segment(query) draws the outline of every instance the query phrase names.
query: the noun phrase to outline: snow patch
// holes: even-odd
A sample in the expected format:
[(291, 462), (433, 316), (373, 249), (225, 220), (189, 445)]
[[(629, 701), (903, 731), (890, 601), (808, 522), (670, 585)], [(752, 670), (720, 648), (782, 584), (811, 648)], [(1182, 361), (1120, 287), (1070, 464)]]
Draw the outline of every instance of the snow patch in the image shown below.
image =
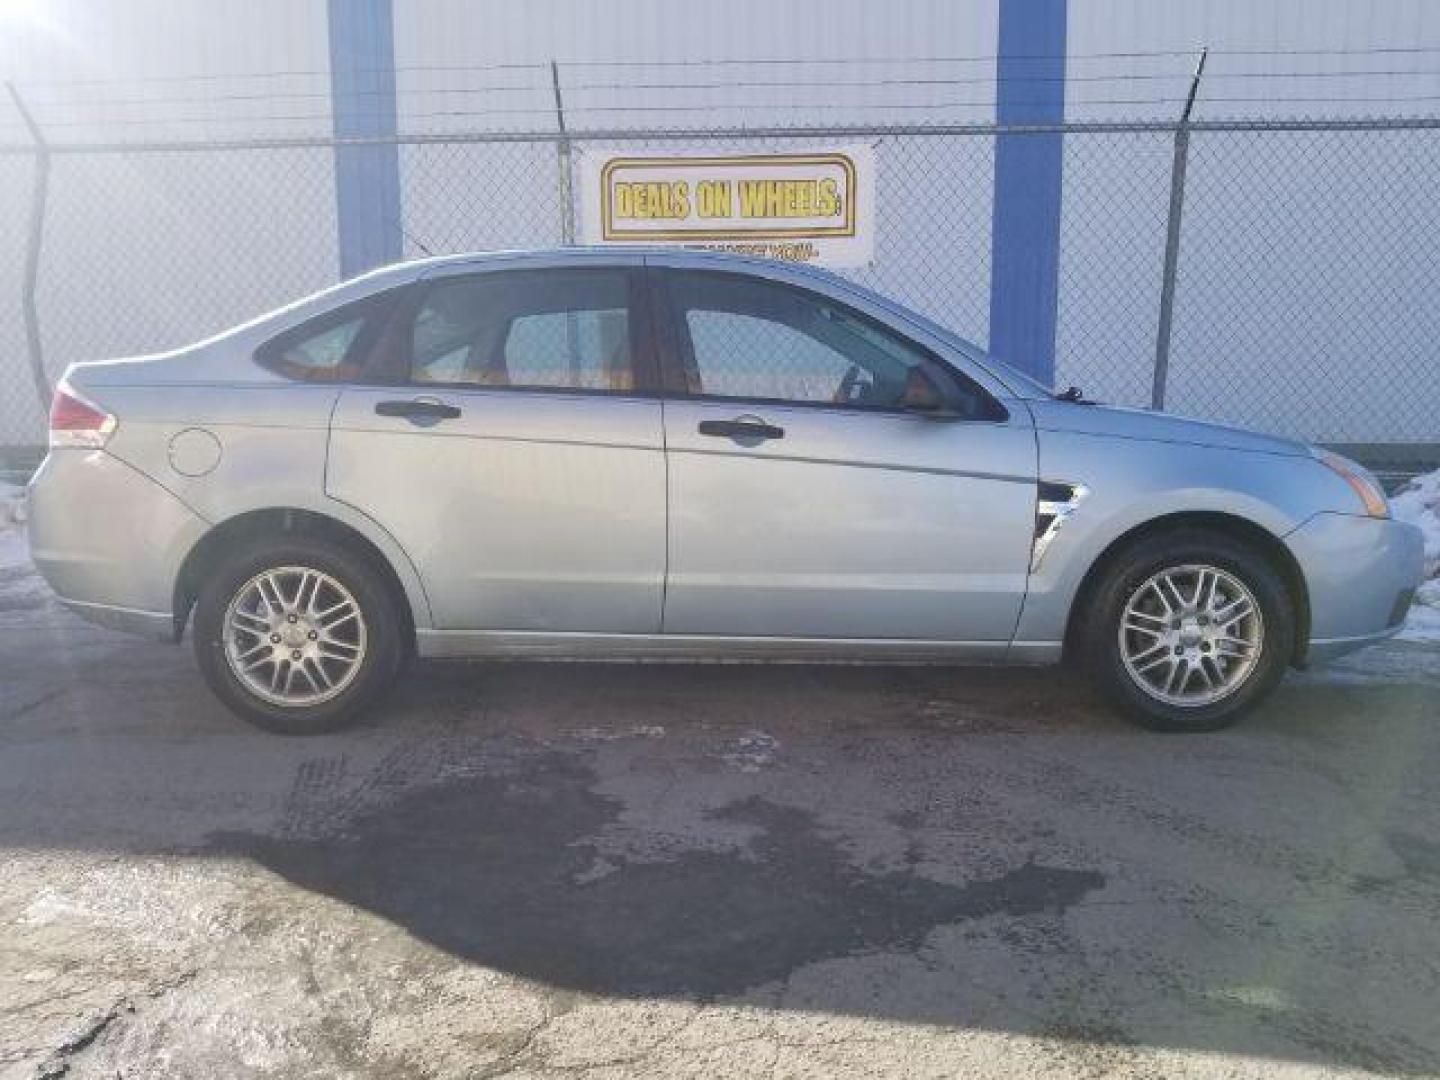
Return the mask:
[(1440, 642), (1440, 469), (1414, 479), (1391, 500), (1394, 517), (1418, 526), (1424, 536), (1426, 580), (1422, 583), (1400, 635), (1403, 639)]
[(0, 533), (13, 530), (25, 521), (25, 505), (24, 490), (20, 487), (4, 481), (0, 481)]
[(0, 571), (29, 567), (30, 559), (25, 533), (17, 528), (4, 531), (0, 531)]
[(0, 480), (0, 571), (29, 567), (30, 559), (23, 523), (25, 519), (25, 505), (23, 489), (15, 485)]

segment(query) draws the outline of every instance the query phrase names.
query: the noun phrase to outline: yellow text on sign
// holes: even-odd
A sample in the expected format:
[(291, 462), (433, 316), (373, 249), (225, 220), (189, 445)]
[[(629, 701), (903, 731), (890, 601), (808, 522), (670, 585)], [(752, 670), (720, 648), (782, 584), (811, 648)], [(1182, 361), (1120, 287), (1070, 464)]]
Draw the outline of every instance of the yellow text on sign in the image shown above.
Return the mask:
[(693, 215), (703, 219), (721, 219), (735, 216), (738, 202), (738, 216), (750, 219), (785, 219), (841, 216), (844, 211), (844, 200), (835, 178), (824, 177), (816, 179), (743, 179), (738, 181), (703, 179), (696, 182), (693, 196), (687, 180), (615, 182), (613, 186), (614, 216), (618, 219), (645, 220), (683, 220)]

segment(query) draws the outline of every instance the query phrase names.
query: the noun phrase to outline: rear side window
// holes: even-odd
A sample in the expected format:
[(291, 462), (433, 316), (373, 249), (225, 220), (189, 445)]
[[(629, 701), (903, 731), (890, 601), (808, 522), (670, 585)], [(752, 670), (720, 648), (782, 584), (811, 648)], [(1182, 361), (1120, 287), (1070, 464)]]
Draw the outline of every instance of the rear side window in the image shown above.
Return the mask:
[(634, 365), (630, 328), (629, 276), (624, 270), (588, 269), (498, 272), (439, 282), (425, 295), (416, 312), (411, 333), (411, 380), (416, 383), (625, 392), (635, 388)]
[(291, 379), (318, 382), (348, 382), (363, 378), (366, 357), (394, 303), (395, 295), (392, 291), (349, 304), (311, 319), (285, 332), (261, 346), (255, 354), (256, 362)]

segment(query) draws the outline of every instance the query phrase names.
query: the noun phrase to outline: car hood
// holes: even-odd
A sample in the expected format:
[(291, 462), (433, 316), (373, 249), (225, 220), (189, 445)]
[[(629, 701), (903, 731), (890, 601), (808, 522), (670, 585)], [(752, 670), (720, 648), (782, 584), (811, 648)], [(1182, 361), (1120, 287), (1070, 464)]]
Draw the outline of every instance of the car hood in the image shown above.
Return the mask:
[(1308, 456), (1310, 451), (1305, 443), (1234, 427), (1132, 408), (1049, 400), (1027, 402), (1035, 419), (1037, 429), (1059, 431), (1109, 437), (1183, 444), (1286, 455)]

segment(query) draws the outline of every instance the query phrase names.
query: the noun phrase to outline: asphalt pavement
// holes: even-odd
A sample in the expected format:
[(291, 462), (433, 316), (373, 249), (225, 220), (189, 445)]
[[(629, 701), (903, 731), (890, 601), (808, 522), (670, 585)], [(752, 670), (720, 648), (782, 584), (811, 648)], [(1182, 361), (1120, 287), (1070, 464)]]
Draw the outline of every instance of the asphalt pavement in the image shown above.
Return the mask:
[(1440, 647), (1397, 641), (1321, 671), (1291, 675), (1271, 702), (1236, 730), (1204, 736), (1155, 736), (1114, 717), (1068, 670), (419, 663), (389, 702), (355, 732), (303, 740), (264, 735), (234, 720), (208, 695), (186, 649), (155, 645), (89, 626), (61, 609), (28, 569), (0, 574), (0, 1078), (34, 1077), (1256, 1076), (1440, 1073)]

